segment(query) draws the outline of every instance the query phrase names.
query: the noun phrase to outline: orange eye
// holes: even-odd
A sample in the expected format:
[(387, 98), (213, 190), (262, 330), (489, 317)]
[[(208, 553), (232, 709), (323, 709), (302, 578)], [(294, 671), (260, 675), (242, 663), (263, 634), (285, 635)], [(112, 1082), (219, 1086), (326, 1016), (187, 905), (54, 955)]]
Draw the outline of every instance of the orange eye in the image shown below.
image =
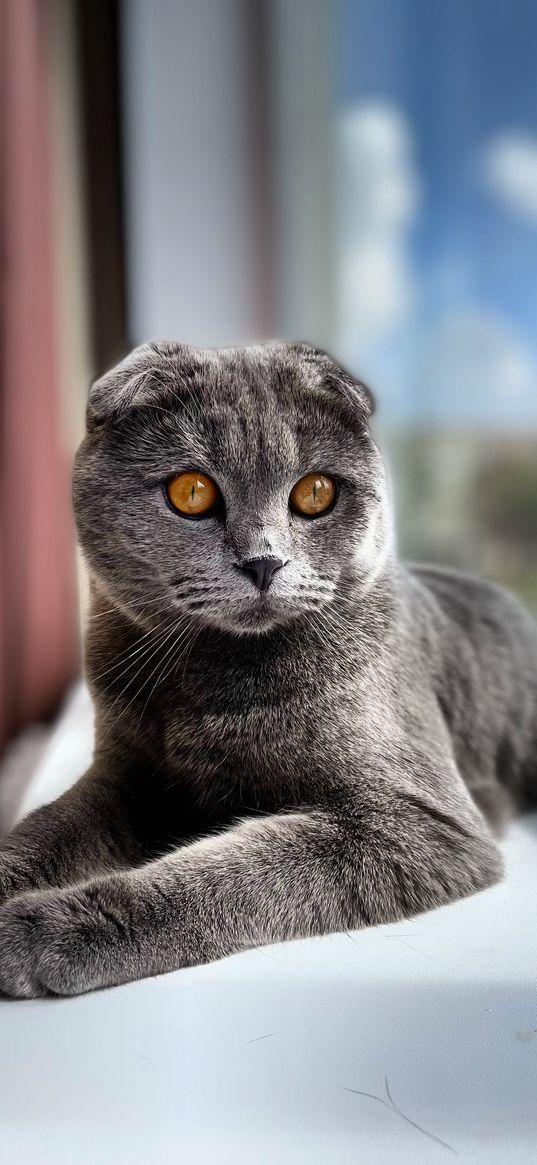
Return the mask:
[(297, 482), (291, 491), (290, 500), (291, 508), (298, 513), (310, 517), (314, 517), (321, 514), (329, 508), (335, 499), (336, 487), (334, 482), (330, 477), (320, 474), (308, 474)]
[(169, 480), (166, 484), (166, 495), (172, 507), (182, 514), (189, 517), (195, 517), (207, 515), (215, 506), (219, 496), (218, 488), (211, 478), (201, 473), (193, 472), (186, 472), (177, 475)]

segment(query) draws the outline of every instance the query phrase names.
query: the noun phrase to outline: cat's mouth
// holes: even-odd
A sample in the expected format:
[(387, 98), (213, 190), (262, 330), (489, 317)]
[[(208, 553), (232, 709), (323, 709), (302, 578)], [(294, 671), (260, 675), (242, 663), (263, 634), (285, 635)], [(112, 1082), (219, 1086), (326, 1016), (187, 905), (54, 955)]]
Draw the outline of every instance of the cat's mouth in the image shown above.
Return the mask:
[(239, 603), (219, 612), (219, 623), (225, 629), (244, 634), (257, 634), (265, 632), (279, 624), (285, 623), (298, 612), (293, 611), (291, 604), (280, 599), (261, 593), (257, 598), (246, 603)]
[(316, 613), (332, 601), (334, 587), (324, 584), (314, 588), (303, 586), (290, 593), (283, 594), (270, 589), (270, 593), (263, 591), (251, 596), (222, 594), (195, 598), (190, 597), (185, 604), (186, 612), (201, 622), (228, 632), (253, 635), (265, 633), (280, 626), (284, 626), (309, 612)]

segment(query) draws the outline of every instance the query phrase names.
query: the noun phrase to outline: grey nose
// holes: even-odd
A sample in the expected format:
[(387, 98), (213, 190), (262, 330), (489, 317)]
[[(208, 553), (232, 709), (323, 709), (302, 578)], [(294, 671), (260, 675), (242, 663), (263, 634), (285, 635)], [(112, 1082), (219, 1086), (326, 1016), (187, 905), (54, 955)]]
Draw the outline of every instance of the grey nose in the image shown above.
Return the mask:
[(238, 569), (251, 576), (256, 587), (261, 591), (267, 591), (271, 584), (274, 575), (284, 564), (282, 560), (274, 557), (264, 557), (262, 558), (252, 558), (238, 565)]

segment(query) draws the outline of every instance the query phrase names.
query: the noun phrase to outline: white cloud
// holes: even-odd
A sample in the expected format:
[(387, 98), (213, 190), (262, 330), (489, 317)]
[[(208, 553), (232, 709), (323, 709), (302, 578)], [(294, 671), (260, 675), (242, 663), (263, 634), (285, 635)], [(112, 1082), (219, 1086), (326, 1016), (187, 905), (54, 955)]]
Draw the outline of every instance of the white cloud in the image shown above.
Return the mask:
[(442, 319), (429, 333), (421, 351), (415, 379), (418, 410), (425, 417), (435, 416), (445, 421), (502, 424), (533, 422), (537, 419), (537, 371), (532, 355), (507, 323), (494, 315), (475, 310), (451, 315)]
[(410, 311), (414, 300), (414, 282), (406, 250), (408, 229), (416, 213), (420, 192), (413, 156), (412, 138), (406, 121), (400, 112), (385, 103), (361, 103), (342, 111), (337, 128), (337, 170), (339, 183), (337, 273), (338, 304), (337, 309), (338, 348), (350, 361), (357, 362), (369, 347), (388, 336)]
[(484, 181), (490, 192), (512, 211), (537, 225), (537, 138), (528, 134), (512, 132), (506, 132), (499, 135), (489, 143), (484, 152), (482, 165)]

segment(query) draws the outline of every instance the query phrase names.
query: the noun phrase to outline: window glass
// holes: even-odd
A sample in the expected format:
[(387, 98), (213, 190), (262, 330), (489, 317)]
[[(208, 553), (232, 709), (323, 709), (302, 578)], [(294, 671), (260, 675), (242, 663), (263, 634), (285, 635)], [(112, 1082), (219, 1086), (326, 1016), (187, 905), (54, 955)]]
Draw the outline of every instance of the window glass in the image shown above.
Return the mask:
[(450, 0), (448, 4), (426, 0), (337, 0), (330, 8), (334, 23), (335, 259), (335, 350), (379, 390), (381, 435), (388, 445), (396, 482), (401, 549), (407, 556), (447, 561), (507, 582), (537, 607), (537, 5), (528, 0)]

